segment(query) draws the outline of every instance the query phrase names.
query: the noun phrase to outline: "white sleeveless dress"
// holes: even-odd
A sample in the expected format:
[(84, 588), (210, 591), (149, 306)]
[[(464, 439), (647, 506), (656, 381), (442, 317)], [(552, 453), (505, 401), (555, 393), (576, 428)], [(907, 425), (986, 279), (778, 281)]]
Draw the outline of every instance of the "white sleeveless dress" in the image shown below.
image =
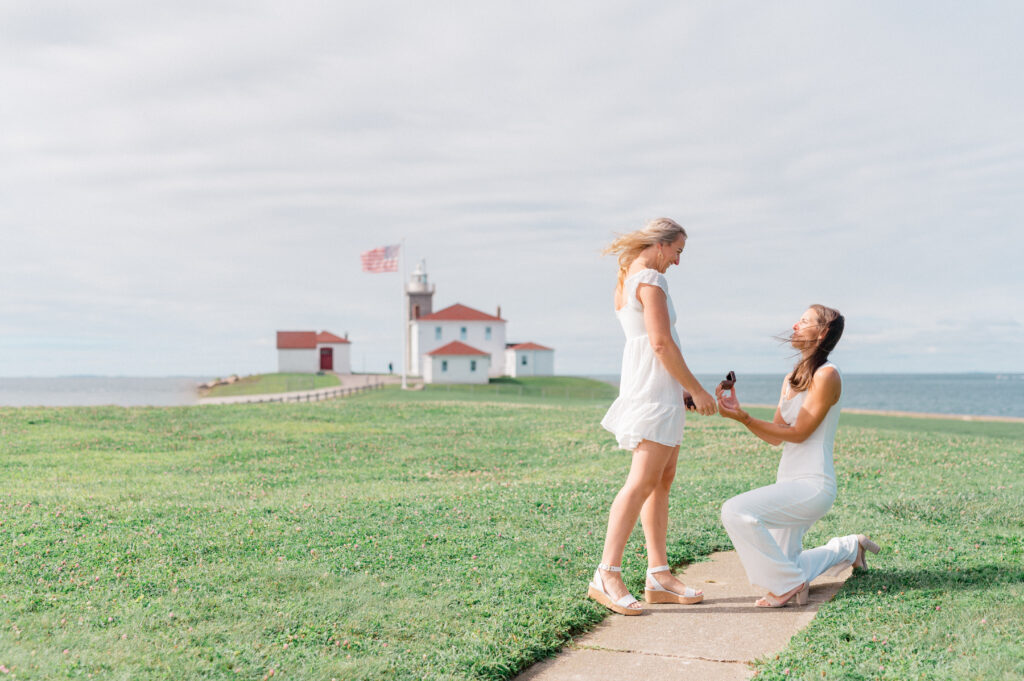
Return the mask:
[[(802, 443), (785, 442), (775, 484), (755, 489), (732, 498), (723, 504), (721, 518), (751, 582), (779, 596), (823, 574), (837, 572), (849, 566), (857, 557), (859, 548), (857, 535), (834, 537), (825, 545), (807, 550), (802, 547), (803, 537), (810, 527), (830, 509), (836, 497), (836, 485), (833, 460), (834, 440), (838, 425), (842, 398), (831, 408), (815, 431)], [(780, 414), (789, 426), (795, 423), (807, 394), (807, 390), (788, 396), (788, 376), (783, 385), (779, 405)], [(834, 364), (827, 362), (818, 369), (829, 367), (839, 371)]]
[(619, 396), (613, 403), (600, 424), (614, 434), (620, 447), (632, 451), (645, 439), (668, 446), (676, 446), (681, 443), (685, 424), (685, 409), (682, 386), (669, 374), (653, 351), (644, 322), (643, 307), (637, 297), (637, 288), (642, 284), (657, 286), (666, 293), (672, 338), (678, 347), (679, 339), (675, 329), (676, 314), (664, 275), (653, 269), (644, 269), (626, 278), (623, 284), (623, 307), (616, 312), (626, 337), (623, 355)]

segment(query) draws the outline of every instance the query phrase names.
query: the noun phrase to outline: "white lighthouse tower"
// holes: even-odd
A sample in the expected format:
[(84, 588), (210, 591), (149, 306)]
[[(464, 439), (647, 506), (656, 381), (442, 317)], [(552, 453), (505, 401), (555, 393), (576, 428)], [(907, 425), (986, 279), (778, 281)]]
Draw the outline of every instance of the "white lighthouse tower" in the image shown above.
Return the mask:
[(428, 282), (428, 276), (425, 269), (425, 261), (421, 260), (417, 265), (405, 287), (406, 311), (406, 341), (405, 345), (406, 351), (405, 366), (410, 368), (418, 365), (413, 360), (413, 354), (416, 350), (410, 341), (415, 320), (432, 313), (432, 299), (436, 287)]

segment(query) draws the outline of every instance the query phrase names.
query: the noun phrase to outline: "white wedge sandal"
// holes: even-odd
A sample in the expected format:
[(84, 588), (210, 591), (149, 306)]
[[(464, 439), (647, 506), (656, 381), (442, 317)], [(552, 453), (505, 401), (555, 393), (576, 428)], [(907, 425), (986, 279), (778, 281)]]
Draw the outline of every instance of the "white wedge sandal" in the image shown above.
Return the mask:
[(645, 593), (645, 600), (649, 603), (666, 603), (690, 605), (702, 602), (704, 597), (702, 593), (690, 587), (686, 587), (683, 593), (678, 593), (665, 588), (657, 580), (654, 576), (655, 573), (670, 571), (668, 564), (648, 569), (647, 574)]
[(601, 563), (595, 572), (593, 581), (589, 583), (588, 596), (594, 600), (615, 612), (626, 616), (641, 615), (643, 609), (628, 607), (639, 602), (629, 593), (615, 601), (605, 590), (601, 574), (601, 570), (613, 572), (622, 572), (621, 567), (611, 566)]

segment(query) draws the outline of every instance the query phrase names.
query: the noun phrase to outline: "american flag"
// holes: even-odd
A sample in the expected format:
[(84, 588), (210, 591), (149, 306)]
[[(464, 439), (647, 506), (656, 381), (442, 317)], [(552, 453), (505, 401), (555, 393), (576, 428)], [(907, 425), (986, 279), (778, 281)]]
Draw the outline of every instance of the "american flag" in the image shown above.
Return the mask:
[(391, 245), (376, 248), (365, 252), (361, 254), (362, 270), (365, 272), (398, 272), (398, 260), (400, 245)]

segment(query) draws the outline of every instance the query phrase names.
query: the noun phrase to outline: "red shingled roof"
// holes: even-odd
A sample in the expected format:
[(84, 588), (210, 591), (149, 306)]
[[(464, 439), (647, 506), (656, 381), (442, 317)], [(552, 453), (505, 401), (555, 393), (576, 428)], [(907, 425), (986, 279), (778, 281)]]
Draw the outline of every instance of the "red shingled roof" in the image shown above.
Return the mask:
[(487, 355), (489, 354), (459, 341), (453, 341), (426, 354), (431, 356), (440, 355)]
[(326, 331), (318, 333), (316, 338), (318, 343), (350, 343), (350, 341), (345, 338), (344, 339)]
[(491, 315), (458, 303), (431, 314), (420, 317), (419, 320), (438, 321), (495, 321), (504, 322), (505, 320), (497, 316)]
[(316, 346), (316, 332), (312, 331), (277, 331), (277, 349), (314, 349)]
[(318, 333), (314, 331), (277, 331), (277, 349), (315, 349), (318, 343), (350, 343), (347, 339), (341, 338), (331, 333), (326, 331)]
[(527, 343), (522, 343), (511, 346), (511, 349), (516, 350), (542, 350), (549, 351), (554, 349), (531, 342), (525, 342)]

